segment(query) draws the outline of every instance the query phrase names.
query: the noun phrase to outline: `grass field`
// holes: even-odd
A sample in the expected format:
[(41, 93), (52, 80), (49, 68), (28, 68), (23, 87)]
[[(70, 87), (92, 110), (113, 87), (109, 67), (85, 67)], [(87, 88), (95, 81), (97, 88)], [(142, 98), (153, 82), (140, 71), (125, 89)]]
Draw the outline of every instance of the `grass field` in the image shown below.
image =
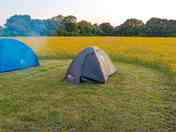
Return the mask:
[[(53, 132), (57, 131), (66, 132), (138, 132), (175, 132), (176, 130), (176, 82), (174, 70), (175, 70), (176, 54), (174, 57), (174, 43), (176, 39), (172, 38), (115, 38), (103, 37), (78, 38), (18, 38), (29, 44), (39, 54), (41, 66), (39, 67), (0, 75), (0, 131), (5, 132)], [(107, 84), (89, 84), (73, 85), (63, 80), (64, 75), (71, 60), (79, 51), (85, 47), (93, 45), (99, 46), (104, 49), (112, 58), (115, 65), (119, 71), (119, 74), (114, 75)]]

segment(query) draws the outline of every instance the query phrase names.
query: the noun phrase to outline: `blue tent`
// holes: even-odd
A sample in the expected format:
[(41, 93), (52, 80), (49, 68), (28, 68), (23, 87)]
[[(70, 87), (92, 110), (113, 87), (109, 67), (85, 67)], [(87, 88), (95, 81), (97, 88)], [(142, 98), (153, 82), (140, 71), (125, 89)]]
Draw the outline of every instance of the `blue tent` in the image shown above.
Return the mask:
[(0, 73), (13, 71), (23, 69), (32, 67), (39, 66), (39, 62), (37, 57), (35, 53), (34, 53), (32, 49), (23, 43), (17, 40), (11, 39), (0, 39)]

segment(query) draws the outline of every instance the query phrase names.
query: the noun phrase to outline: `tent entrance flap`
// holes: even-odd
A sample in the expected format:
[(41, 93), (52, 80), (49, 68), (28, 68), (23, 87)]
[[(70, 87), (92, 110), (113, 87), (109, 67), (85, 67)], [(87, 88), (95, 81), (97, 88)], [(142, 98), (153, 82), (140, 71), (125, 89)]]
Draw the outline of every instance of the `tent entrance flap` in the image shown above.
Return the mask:
[(103, 77), (102, 71), (97, 58), (96, 54), (94, 53), (95, 54), (91, 54), (86, 57), (83, 65), (83, 69), (81, 75), (83, 77), (88, 78), (94, 80), (96, 80), (98, 82), (102, 82), (106, 81), (104, 79), (104, 75)]
[(95, 80), (91, 78), (83, 77), (81, 77), (80, 80), (80, 82), (84, 82), (97, 83), (105, 83), (98, 80)]

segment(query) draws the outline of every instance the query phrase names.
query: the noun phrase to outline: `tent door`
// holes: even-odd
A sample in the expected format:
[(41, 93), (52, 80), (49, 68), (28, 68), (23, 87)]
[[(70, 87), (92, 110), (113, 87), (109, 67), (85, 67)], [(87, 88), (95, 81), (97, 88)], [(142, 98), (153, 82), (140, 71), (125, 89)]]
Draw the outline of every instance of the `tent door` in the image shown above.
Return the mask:
[(91, 53), (93, 54), (90, 54), (85, 58), (82, 71), (81, 76), (81, 81), (85, 81), (88, 82), (86, 81), (100, 82), (100, 83), (104, 82), (104, 78), (102, 73), (100, 65), (95, 54), (96, 53)]

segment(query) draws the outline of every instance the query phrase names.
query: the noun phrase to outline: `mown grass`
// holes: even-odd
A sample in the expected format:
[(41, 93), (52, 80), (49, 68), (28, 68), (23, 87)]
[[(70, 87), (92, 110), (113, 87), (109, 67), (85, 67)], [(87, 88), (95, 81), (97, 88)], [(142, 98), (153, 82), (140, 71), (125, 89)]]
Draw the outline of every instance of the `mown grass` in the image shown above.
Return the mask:
[(110, 131), (119, 132), (135, 131), (138, 132), (168, 132), (166, 131), (174, 132), (176, 129), (176, 117), (175, 113), (176, 109), (175, 104), (175, 83), (171, 83), (171, 78), (174, 79), (174, 75), (170, 76), (170, 70), (163, 70), (167, 68), (154, 63), (150, 64), (136, 59), (131, 59), (120, 56), (115, 58), (113, 56), (114, 63), (119, 70), (119, 74), (114, 75), (107, 84), (89, 84), (73, 85), (67, 82), (63, 81), (64, 74), (70, 62), (69, 56), (67, 56), (63, 59), (48, 57), (43, 57), (41, 60), (41, 67), (9, 73), (0, 75), (0, 131), (9, 132), (17, 131), (18, 132), (51, 132), (55, 131), (72, 132), (95, 132), (99, 131), (104, 132)]
[[(127, 55), (121, 54), (117, 55), (113, 55), (112, 53), (111, 58), (112, 60), (116, 62), (128, 63), (130, 64), (139, 65), (144, 67), (153, 69), (158, 71), (162, 73), (169, 78), (167, 80), (169, 81), (168, 84), (173, 86), (174, 88), (176, 85), (176, 72), (171, 69), (169, 65), (165, 64), (163, 64), (160, 62), (156, 60), (150, 61), (146, 61), (145, 59), (143, 60), (136, 57), (130, 57)], [(40, 56), (38, 57), (42, 60), (51, 59), (58, 59), (60, 60), (71, 59), (77, 56), (73, 54), (74, 55), (68, 54), (58, 54), (51, 56), (53, 55), (47, 55), (46, 53), (46, 56)]]

